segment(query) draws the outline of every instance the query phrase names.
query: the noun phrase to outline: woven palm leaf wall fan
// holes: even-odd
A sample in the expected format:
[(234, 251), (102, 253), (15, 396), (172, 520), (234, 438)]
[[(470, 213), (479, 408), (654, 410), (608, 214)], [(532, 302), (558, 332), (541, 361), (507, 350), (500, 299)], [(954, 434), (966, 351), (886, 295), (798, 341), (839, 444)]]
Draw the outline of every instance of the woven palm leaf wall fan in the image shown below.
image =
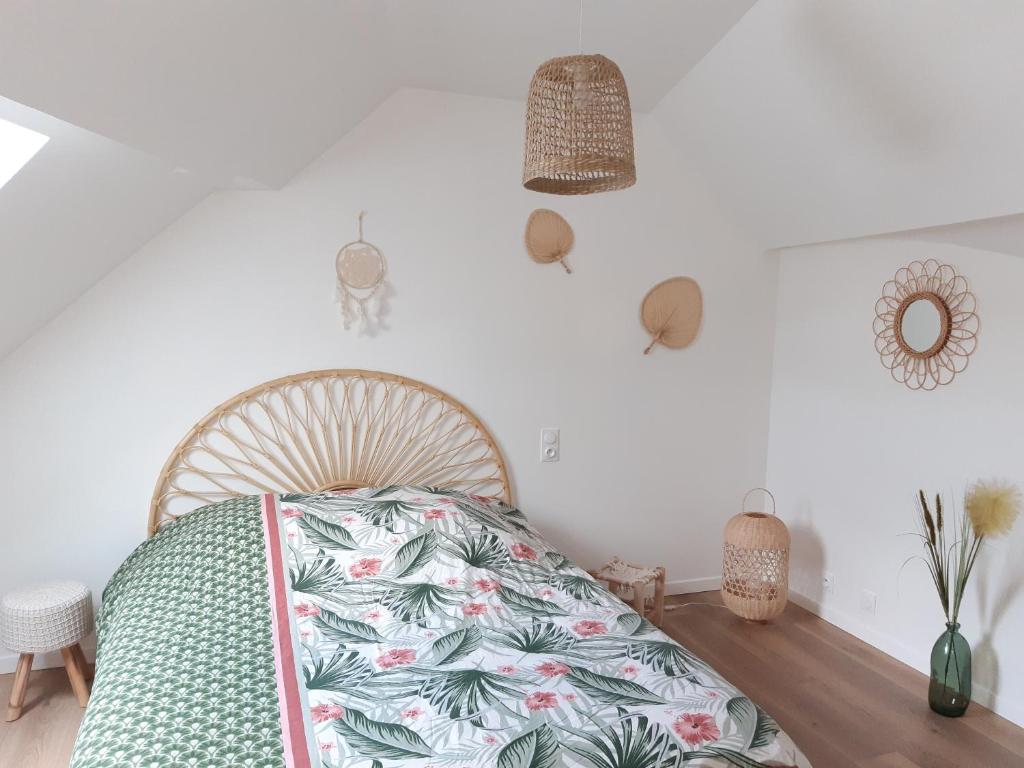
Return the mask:
[(565, 260), (574, 245), (574, 234), (572, 228), (564, 218), (556, 212), (548, 209), (538, 209), (533, 211), (528, 219), (525, 235), (525, 244), (530, 257), (537, 263), (545, 264), (558, 262), (568, 274), (572, 274), (572, 269)]
[(527, 101), (523, 185), (533, 191), (566, 195), (580, 195), (627, 188), (636, 182), (631, 109), (625, 79), (616, 63), (600, 54), (582, 54), (583, 0), (580, 1), (578, 54), (550, 59), (537, 68), (530, 84)]
[(697, 282), (689, 277), (672, 277), (654, 286), (646, 295), (641, 306), (641, 321), (651, 337), (650, 343), (644, 350), (645, 355), (649, 354), (657, 344), (676, 349), (688, 347), (696, 338), (702, 324), (703, 306), (702, 292)]

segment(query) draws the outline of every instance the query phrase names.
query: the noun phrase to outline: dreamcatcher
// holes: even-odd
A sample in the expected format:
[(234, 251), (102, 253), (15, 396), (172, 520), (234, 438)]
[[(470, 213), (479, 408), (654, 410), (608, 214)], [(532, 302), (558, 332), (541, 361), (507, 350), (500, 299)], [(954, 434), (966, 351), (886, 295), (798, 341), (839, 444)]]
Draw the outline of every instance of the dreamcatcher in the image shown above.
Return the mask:
[(382, 253), (378, 248), (363, 239), (363, 222), (366, 212), (361, 211), (358, 218), (358, 239), (343, 246), (339, 251), (336, 258), (337, 285), (336, 298), (340, 305), (345, 329), (349, 329), (354, 320), (359, 320), (361, 332), (371, 333), (381, 326), (384, 293), (386, 289), (386, 262)]

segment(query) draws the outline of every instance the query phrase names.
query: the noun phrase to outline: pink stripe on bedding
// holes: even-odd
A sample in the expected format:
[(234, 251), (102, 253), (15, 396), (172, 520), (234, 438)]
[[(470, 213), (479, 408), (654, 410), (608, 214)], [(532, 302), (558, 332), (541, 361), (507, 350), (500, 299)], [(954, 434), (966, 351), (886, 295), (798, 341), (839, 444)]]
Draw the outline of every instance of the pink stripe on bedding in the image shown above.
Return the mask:
[(266, 558), (271, 602), (272, 630), (275, 652), (275, 667), (286, 765), (290, 768), (312, 768), (307, 744), (303, 708), (303, 702), (296, 674), (296, 665), (290, 621), (290, 608), (285, 578), (285, 566), (281, 549), (281, 534), (276, 495), (264, 494), (261, 505), (265, 538)]

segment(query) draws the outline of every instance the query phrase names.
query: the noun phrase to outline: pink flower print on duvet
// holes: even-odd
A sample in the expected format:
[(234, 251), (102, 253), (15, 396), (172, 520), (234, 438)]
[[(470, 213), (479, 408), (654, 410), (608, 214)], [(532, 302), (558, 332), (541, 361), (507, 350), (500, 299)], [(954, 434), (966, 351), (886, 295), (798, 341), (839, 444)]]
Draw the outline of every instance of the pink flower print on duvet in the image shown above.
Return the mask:
[(569, 667), (563, 663), (547, 661), (537, 666), (536, 671), (545, 677), (552, 678), (568, 674), (571, 671)]
[(399, 666), (412, 663), (416, 660), (416, 654), (413, 649), (406, 648), (402, 649), (392, 649), (377, 657), (376, 661), (378, 666), (384, 669), (390, 669)]
[(538, 559), (535, 551), (528, 545), (521, 543), (511, 545), (510, 550), (517, 559), (535, 561)]
[(556, 693), (539, 691), (531, 694), (525, 700), (526, 707), (531, 711), (538, 711), (544, 709), (557, 707), (557, 698)]
[(321, 611), (320, 607), (312, 604), (304, 603), (299, 603), (294, 606), (294, 611), (296, 616), (304, 618), (309, 617), (315, 617), (320, 615)]
[(581, 637), (591, 637), (608, 633), (606, 625), (602, 622), (591, 620), (583, 620), (573, 624), (573, 631)]
[(348, 569), (349, 573), (353, 578), (358, 579), (364, 578), (370, 576), (375, 576), (379, 574), (381, 569), (381, 560), (377, 558), (360, 558), (357, 562), (350, 565)]
[(685, 713), (675, 720), (673, 727), (674, 731), (688, 744), (695, 746), (707, 742), (712, 742), (718, 740), (720, 736), (720, 731), (713, 717), (705, 713)]
[(311, 716), (314, 722), (319, 723), (328, 722), (334, 720), (338, 720), (344, 717), (344, 709), (340, 705), (334, 704), (321, 704), (311, 708)]

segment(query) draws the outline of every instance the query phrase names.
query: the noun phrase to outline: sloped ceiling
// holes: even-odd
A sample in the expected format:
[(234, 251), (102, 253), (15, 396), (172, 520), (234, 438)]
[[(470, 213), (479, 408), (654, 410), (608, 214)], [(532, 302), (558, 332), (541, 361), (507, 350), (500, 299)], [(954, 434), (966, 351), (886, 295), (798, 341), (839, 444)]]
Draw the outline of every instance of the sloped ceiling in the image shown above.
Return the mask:
[[(53, 137), (34, 160), (0, 192), (0, 303), (0, 357), (213, 188), (279, 188), (402, 85), (521, 99), (538, 62), (576, 50), (578, 0), (324, 0), (285, 4), (274, 0), (78, 0), (8, 0), (0, 5), (0, 96), (0, 115)], [(918, 229), (1024, 213), (1024, 154), (1019, 149), (1024, 126), (1024, 11), (1017, 0), (963, 3), (952, 0), (838, 0), (586, 0), (582, 48), (612, 56), (626, 73), (635, 110), (651, 112), (736, 220), (765, 248)], [(1010, 219), (975, 230), (968, 236), (1011, 240), (1020, 221)], [(962, 228), (930, 236), (967, 237)]]
[(841, 0), (759, 0), (713, 51), (698, 64), (653, 111), (742, 225), (766, 248), (834, 240), (1024, 212), (1024, 153), (1020, 150), (1024, 128), (1024, 6), (1016, 0), (965, 3), (954, 0)]
[(0, 190), (0, 346), (1, 358), (119, 263), (209, 193), (211, 187), (193, 175), (176, 171), (166, 162), (0, 97), (0, 117), (51, 137), (29, 164)]
[[(577, 51), (578, 0), (308, 0), (298, 3), (273, 0), (4, 0), (0, 5), (0, 116), (50, 136), (48, 144), (0, 193), (0, 358), (7, 354), (114, 267), (207, 194), (217, 188), (273, 189), (281, 186), (351, 129), (399, 87), (410, 86), (522, 99), (536, 65), (547, 58)], [(587, 0), (583, 28), (583, 48), (612, 56), (626, 72), (636, 109), (649, 111), (752, 5), (754, 0), (644, 0)]]
[(966, 247), (1024, 257), (1024, 214), (1013, 215), (926, 228), (906, 232), (892, 233), (892, 237), (958, 245)]
[[(522, 100), (535, 67), (546, 58), (577, 52), (578, 0), (318, 0), (296, 3), (273, 0), (136, 0), (129, 2), (90, 0), (7, 0), (0, 11), (0, 94), (225, 184), (278, 188), (336, 141), (398, 87), (407, 85)], [(592, 0), (584, 7), (583, 48), (611, 56), (624, 68), (637, 111), (647, 111), (708, 52), (752, 4), (753, 0)]]

